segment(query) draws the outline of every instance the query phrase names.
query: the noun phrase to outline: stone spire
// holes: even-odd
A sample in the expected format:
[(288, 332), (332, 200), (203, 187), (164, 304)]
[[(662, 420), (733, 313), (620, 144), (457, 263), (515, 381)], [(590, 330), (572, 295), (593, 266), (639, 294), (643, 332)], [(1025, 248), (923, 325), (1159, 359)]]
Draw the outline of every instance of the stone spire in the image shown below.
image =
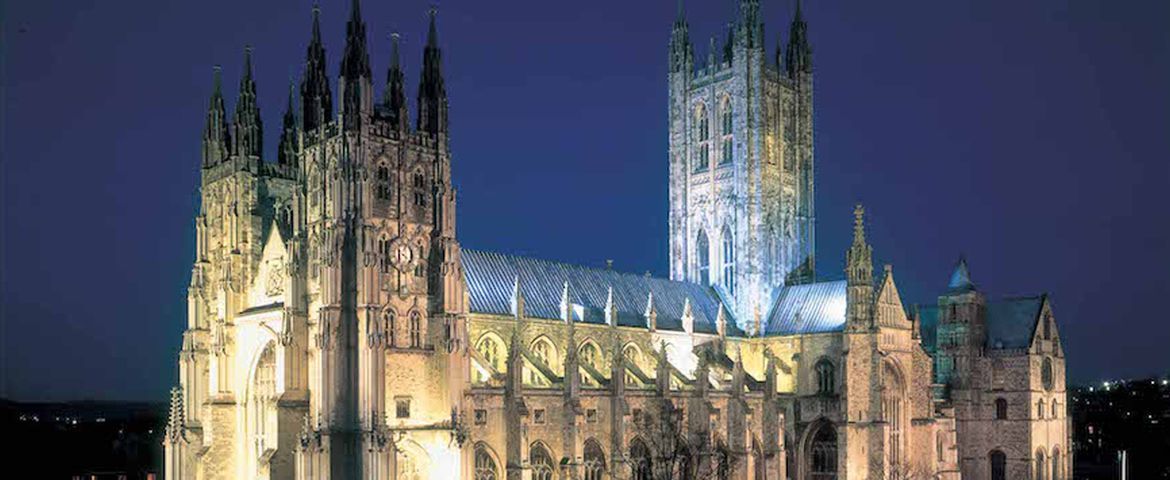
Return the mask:
[(341, 74), (341, 81), (342, 109), (345, 128), (350, 129), (358, 127), (362, 119), (362, 113), (367, 112), (371, 102), (366, 99), (372, 99), (372, 93), (370, 89), (372, 76), (367, 49), (366, 28), (360, 12), (360, 0), (352, 0), (351, 14), (346, 26), (347, 35), (345, 48), (340, 70)]
[(278, 147), (278, 164), (283, 165), (291, 165), (295, 160), (298, 147), (297, 142), (297, 126), (295, 96), (295, 85), (290, 78), (287, 106), (282, 119), (282, 130)]
[(795, 13), (790, 28), (790, 33), (787, 48), (786, 63), (785, 67), (789, 77), (794, 78), (800, 74), (812, 74), (812, 51), (808, 40), (807, 25), (803, 17), (801, 5), (801, 1), (797, 0)]
[(217, 64), (213, 71), (213, 91), (210, 100), (203, 137), (203, 167), (210, 167), (227, 159), (229, 155), (230, 136), (224, 100), (222, 93), (222, 69)]
[(408, 124), (408, 113), (404, 90), (404, 73), (401, 67), (400, 54), (400, 35), (396, 32), (391, 35), (392, 45), (391, 63), (387, 73), (387, 81), (383, 99), (383, 105), (392, 123), (398, 126), (399, 130), (405, 131)]
[(671, 73), (682, 72), (688, 72), (693, 66), (693, 48), (689, 36), (689, 27), (686, 20), (682, 0), (678, 0), (678, 8), (677, 17), (672, 28), (670, 46), (670, 53), (669, 58)]
[(307, 50), (304, 75), (301, 85), (302, 128), (307, 131), (313, 130), (328, 123), (333, 110), (330, 87), (326, 69), (325, 51), (321, 38), (319, 17), (320, 13), (320, 7), (314, 4), (313, 11), (312, 34)]
[(864, 207), (860, 204), (856, 204), (854, 211), (854, 232), (852, 245), (847, 253), (846, 268), (847, 285), (848, 285), (847, 321), (850, 328), (862, 328), (868, 326), (870, 322), (873, 295), (872, 248), (867, 243), (865, 238), (864, 215)]
[(418, 93), (418, 120), (417, 129), (435, 135), (447, 132), (447, 96), (441, 68), (441, 51), (437, 42), (436, 11), (433, 7), (429, 12), (430, 22), (426, 45), (424, 49), (423, 66)]
[(236, 107), (234, 127), (235, 133), (235, 154), (241, 157), (249, 157), (262, 158), (263, 131), (262, 126), (262, 121), (257, 103), (255, 83), (252, 70), (252, 47), (247, 46), (244, 53), (244, 71), (240, 81), (239, 92)]
[(763, 48), (763, 25), (760, 18), (760, 9), (759, 0), (739, 0), (739, 28), (734, 32), (737, 34), (735, 40), (738, 44), (746, 48)]

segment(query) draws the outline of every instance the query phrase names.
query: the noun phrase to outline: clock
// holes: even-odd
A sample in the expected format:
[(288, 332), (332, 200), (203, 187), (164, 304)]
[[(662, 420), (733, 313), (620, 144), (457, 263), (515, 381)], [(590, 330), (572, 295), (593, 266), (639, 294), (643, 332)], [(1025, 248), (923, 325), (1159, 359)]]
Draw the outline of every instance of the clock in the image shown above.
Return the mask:
[(402, 243), (395, 250), (395, 259), (397, 263), (400, 267), (408, 264), (412, 259), (412, 251), (408, 244)]

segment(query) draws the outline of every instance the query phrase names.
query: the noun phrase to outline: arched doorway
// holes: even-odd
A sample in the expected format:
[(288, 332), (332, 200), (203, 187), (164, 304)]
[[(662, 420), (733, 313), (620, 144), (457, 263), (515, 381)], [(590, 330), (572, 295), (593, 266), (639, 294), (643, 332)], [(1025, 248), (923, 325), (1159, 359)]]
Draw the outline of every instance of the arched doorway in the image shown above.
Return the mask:
[(803, 477), (807, 480), (838, 480), (838, 467), (837, 436), (836, 429), (830, 422), (822, 420), (816, 424), (808, 434), (804, 450), (803, 471), (807, 474)]

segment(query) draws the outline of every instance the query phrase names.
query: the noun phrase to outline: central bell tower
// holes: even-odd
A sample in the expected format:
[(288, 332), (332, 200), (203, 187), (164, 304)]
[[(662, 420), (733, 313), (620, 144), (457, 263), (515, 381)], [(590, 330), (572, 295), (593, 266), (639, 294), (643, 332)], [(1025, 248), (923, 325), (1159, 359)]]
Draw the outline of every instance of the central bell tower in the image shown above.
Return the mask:
[(812, 117), (812, 64), (806, 24), (798, 2), (785, 47), (769, 58), (764, 45), (764, 30), (758, 0), (740, 0), (736, 18), (730, 25), (720, 47), (712, 37), (704, 62), (697, 62), (681, 2), (669, 41), (669, 213), (671, 278), (709, 285), (721, 294), (743, 331), (757, 332), (760, 318), (765, 317), (779, 287), (812, 281), (815, 263), (814, 163)]

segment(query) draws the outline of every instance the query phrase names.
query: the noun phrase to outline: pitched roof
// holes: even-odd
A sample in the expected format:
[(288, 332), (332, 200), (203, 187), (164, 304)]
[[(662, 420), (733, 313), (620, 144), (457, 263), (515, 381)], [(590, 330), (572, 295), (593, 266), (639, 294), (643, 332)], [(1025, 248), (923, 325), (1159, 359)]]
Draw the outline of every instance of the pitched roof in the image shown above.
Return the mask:
[(1044, 295), (1037, 296), (1008, 298), (1001, 301), (989, 303), (987, 307), (987, 331), (988, 341), (987, 346), (994, 349), (1005, 349), (1026, 348), (1030, 346), (1036, 321), (1039, 316), (1044, 300)]
[(838, 332), (843, 330), (846, 320), (847, 284), (844, 280), (786, 286), (780, 289), (768, 316), (765, 331), (766, 335), (785, 335), (832, 332)]
[[(559, 319), (564, 283), (568, 282), (576, 320), (586, 323), (605, 324), (604, 313), (610, 287), (612, 287), (619, 326), (645, 327), (646, 323), (644, 315), (650, 293), (657, 313), (657, 329), (682, 331), (682, 315), (685, 302), (689, 297), (694, 317), (694, 331), (702, 333), (717, 333), (716, 320), (721, 300), (713, 289), (696, 284), (501, 253), (464, 249), (461, 257), (470, 300), (471, 313), (511, 315), (511, 303), (515, 279), (519, 276), (525, 307), (525, 315), (532, 318)], [(725, 311), (728, 335), (742, 335), (729, 309)]]
[[(1034, 328), (1045, 300), (1045, 295), (1007, 298), (987, 304), (986, 328), (987, 338), (986, 346), (992, 349), (1011, 349), (1026, 348), (1030, 346)], [(920, 305), (916, 307), (919, 321), (923, 346), (929, 352), (935, 352), (939, 317), (939, 307), (935, 305)]]
[(975, 290), (976, 288), (971, 279), (968, 267), (965, 258), (961, 257), (951, 275), (948, 285), (949, 293), (956, 293)]

